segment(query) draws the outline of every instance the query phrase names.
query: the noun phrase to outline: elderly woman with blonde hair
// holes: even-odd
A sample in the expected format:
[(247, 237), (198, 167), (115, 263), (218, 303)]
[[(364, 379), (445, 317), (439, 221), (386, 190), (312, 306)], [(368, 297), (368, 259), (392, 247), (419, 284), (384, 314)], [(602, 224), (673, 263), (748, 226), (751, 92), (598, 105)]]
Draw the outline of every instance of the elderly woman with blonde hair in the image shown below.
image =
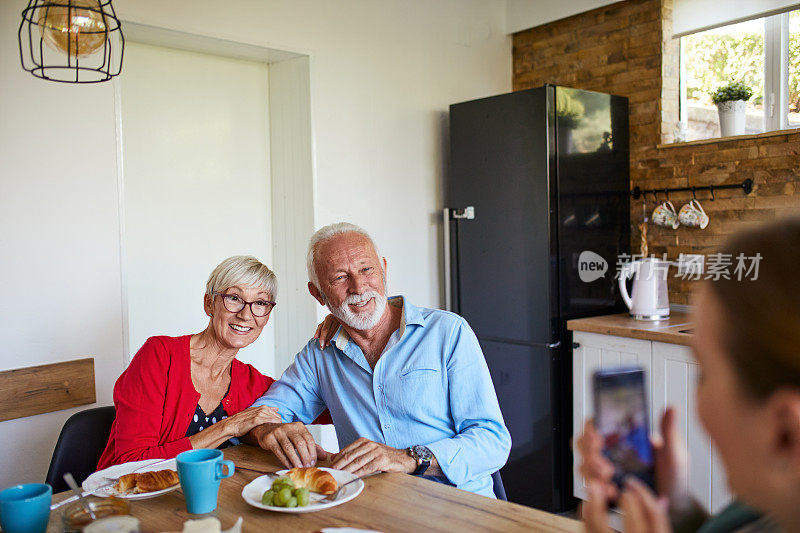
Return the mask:
[(236, 359), (238, 351), (256, 341), (269, 319), (277, 290), (276, 275), (253, 256), (234, 256), (223, 261), (209, 276), (204, 297), (204, 309), (209, 318), (206, 330), (195, 334), (177, 337), (157, 336), (148, 339), (116, 382), (114, 389), (116, 416), (107, 446), (98, 464), (99, 469), (125, 462), (156, 458), (171, 458), (181, 452), (195, 448), (213, 448), (232, 443), (258, 425), (268, 422), (281, 422), (276, 410), (268, 407), (250, 407), (275, 381)]

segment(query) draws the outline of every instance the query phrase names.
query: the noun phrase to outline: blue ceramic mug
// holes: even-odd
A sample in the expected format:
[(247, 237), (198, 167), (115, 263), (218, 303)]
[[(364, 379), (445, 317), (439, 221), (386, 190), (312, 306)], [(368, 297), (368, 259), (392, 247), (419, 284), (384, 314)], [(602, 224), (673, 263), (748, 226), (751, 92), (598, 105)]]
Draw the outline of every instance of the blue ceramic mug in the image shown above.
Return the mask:
[[(182, 489), (185, 496), (188, 512), (192, 514), (201, 514), (208, 513), (216, 509), (218, 492), (221, 480), (233, 475), (235, 467), (233, 462), (229, 460), (224, 460), (222, 451), (214, 449), (197, 449), (180, 453), (176, 458), (178, 473)], [(223, 467), (227, 467), (227, 473), (223, 475)]]
[(49, 519), (52, 490), (51, 486), (43, 483), (29, 483), (10, 487), (0, 492), (0, 523), (3, 533), (42, 533), (46, 531)]

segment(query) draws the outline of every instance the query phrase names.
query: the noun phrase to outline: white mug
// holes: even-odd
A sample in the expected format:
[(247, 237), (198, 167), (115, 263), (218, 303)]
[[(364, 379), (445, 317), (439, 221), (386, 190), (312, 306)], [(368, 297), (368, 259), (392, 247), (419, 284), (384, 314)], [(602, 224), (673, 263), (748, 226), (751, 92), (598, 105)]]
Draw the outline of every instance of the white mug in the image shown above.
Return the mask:
[(692, 199), (689, 203), (685, 204), (681, 209), (678, 216), (680, 223), (685, 226), (694, 227), (701, 229), (705, 229), (709, 222), (709, 218), (703, 209), (700, 203), (696, 199)]
[(680, 224), (678, 214), (675, 209), (673, 204), (668, 200), (667, 200), (656, 207), (652, 214), (652, 220), (657, 225), (674, 229), (678, 228)]

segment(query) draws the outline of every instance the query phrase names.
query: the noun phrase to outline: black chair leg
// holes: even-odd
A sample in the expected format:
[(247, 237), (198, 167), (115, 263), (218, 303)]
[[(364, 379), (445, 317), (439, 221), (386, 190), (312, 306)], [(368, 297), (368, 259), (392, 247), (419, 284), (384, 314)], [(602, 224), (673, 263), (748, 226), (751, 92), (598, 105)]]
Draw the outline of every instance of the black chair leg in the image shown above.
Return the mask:
[(493, 486), (493, 490), (496, 497), (499, 500), (507, 501), (507, 497), (499, 470), (492, 474)]

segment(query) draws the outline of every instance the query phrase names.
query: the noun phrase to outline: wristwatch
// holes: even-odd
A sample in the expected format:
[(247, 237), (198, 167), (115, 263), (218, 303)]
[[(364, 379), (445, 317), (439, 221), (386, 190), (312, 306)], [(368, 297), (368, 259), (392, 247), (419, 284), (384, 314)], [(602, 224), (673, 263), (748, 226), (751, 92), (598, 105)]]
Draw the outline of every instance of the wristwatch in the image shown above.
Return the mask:
[(407, 451), (412, 458), (416, 461), (417, 467), (413, 474), (414, 475), (423, 475), (430, 465), (433, 455), (428, 447), (420, 445), (415, 445), (408, 448)]

